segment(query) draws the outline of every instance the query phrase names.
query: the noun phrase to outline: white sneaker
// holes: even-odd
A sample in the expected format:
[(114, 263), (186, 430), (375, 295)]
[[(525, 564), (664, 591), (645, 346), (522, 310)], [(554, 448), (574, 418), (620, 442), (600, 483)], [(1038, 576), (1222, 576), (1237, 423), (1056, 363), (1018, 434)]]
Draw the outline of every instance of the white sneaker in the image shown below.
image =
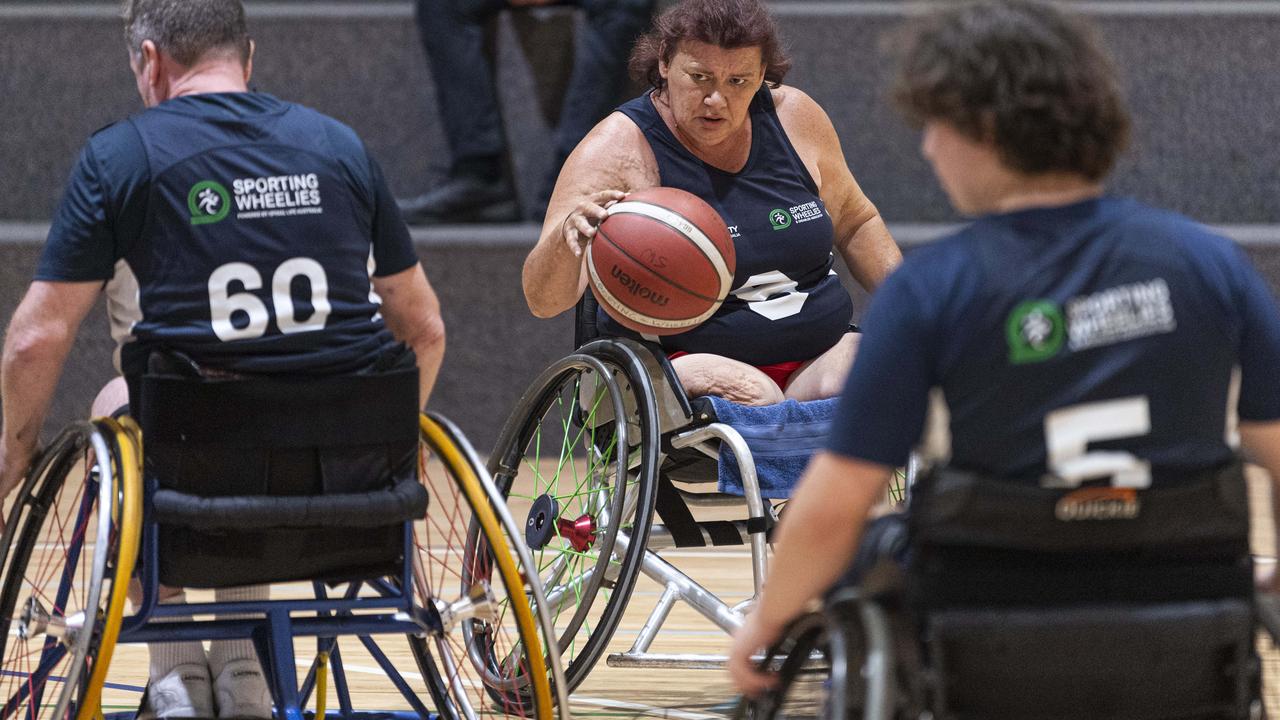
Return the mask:
[(206, 665), (189, 663), (177, 666), (162, 678), (152, 681), (148, 689), (149, 709), (155, 718), (214, 718), (212, 690), (209, 671)]
[(219, 718), (253, 718), (263, 720), (270, 720), (272, 716), (272, 702), (271, 695), (259, 662), (255, 659), (243, 659), (226, 662), (214, 683), (216, 692)]

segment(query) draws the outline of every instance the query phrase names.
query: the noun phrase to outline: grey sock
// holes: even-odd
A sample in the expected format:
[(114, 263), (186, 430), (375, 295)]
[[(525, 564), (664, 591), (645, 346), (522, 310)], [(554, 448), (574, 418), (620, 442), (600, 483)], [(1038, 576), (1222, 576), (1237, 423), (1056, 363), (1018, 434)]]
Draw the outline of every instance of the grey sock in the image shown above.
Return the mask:
[[(203, 645), (198, 641), (184, 641), (186, 642), (148, 643), (150, 676), (154, 681), (164, 677), (179, 665), (188, 664), (206, 665), (206, 657)], [(185, 591), (173, 597), (161, 600), (161, 604), (178, 604), (186, 602)], [(191, 619), (190, 615), (165, 619), (169, 621), (182, 621)]]
[[(235, 640), (216, 640), (211, 642), (209, 654), (209, 665), (213, 679), (217, 678), (227, 663), (236, 660), (249, 659), (258, 660), (257, 654), (250, 638)], [(264, 585), (229, 588), (220, 588), (214, 591), (216, 602), (227, 602), (265, 600), (269, 598), (269, 585)]]

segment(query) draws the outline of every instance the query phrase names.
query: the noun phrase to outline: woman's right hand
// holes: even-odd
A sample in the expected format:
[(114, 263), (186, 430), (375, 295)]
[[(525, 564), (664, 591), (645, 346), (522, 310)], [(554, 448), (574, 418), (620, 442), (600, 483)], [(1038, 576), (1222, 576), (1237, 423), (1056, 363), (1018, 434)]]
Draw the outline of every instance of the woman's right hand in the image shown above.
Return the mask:
[(595, 235), (599, 226), (609, 215), (608, 208), (626, 197), (626, 193), (618, 190), (604, 190), (593, 194), (581, 201), (566, 217), (561, 227), (563, 241), (575, 257), (581, 257), (585, 247)]

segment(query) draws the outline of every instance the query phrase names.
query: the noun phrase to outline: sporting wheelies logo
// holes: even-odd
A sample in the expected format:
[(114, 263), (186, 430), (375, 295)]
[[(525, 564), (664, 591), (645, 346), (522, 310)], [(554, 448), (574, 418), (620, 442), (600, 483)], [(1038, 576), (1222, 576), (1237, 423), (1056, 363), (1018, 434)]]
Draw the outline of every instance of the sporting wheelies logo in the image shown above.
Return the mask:
[(224, 219), (230, 211), (231, 205), (229, 194), (224, 186), (214, 180), (207, 180), (196, 183), (189, 192), (187, 202), (192, 225), (199, 225), (216, 223)]

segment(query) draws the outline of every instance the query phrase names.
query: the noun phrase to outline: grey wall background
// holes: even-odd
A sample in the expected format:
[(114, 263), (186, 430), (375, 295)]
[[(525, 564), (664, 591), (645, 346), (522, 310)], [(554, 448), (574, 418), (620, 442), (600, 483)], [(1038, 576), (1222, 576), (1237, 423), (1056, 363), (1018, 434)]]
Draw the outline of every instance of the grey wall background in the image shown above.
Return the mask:
[[(1134, 145), (1116, 174), (1113, 189), (1230, 228), (1280, 290), (1280, 77), (1280, 0), (1183, 2), (1109, 0), (1070, 3), (1094, 18), (1117, 58), (1129, 92), (1136, 123)], [(47, 226), (79, 148), (92, 131), (139, 109), (113, 3), (0, 1), (0, 316), (8, 318), (30, 279)], [(433, 92), (408, 2), (247, 2), (252, 32), (258, 43), (255, 84), (261, 90), (316, 107), (354, 126), (383, 165), (395, 193), (420, 193), (448, 164)], [(773, 3), (796, 63), (789, 81), (821, 102), (838, 130), (850, 167), (902, 240), (923, 240), (955, 220), (917, 151), (917, 134), (903, 125), (884, 101), (889, 62), (884, 37), (920, 3), (805, 0)], [(520, 264), (539, 231), (533, 224), (482, 228), (449, 227), (414, 233), (420, 255), (442, 298), (450, 335), (445, 369), (433, 406), (456, 418), (480, 448), (487, 447), (524, 385), (547, 363), (570, 349), (572, 320), (535, 321), (525, 310), (519, 287)], [(508, 17), (501, 22), (499, 78), (517, 178), (526, 204), (549, 163), (551, 99), (562, 84), (573, 19), (565, 10), (520, 15), (531, 57), (526, 58)], [(87, 323), (62, 383), (47, 430), (83, 414), (99, 384), (111, 375), (104, 313), (95, 312)]]

